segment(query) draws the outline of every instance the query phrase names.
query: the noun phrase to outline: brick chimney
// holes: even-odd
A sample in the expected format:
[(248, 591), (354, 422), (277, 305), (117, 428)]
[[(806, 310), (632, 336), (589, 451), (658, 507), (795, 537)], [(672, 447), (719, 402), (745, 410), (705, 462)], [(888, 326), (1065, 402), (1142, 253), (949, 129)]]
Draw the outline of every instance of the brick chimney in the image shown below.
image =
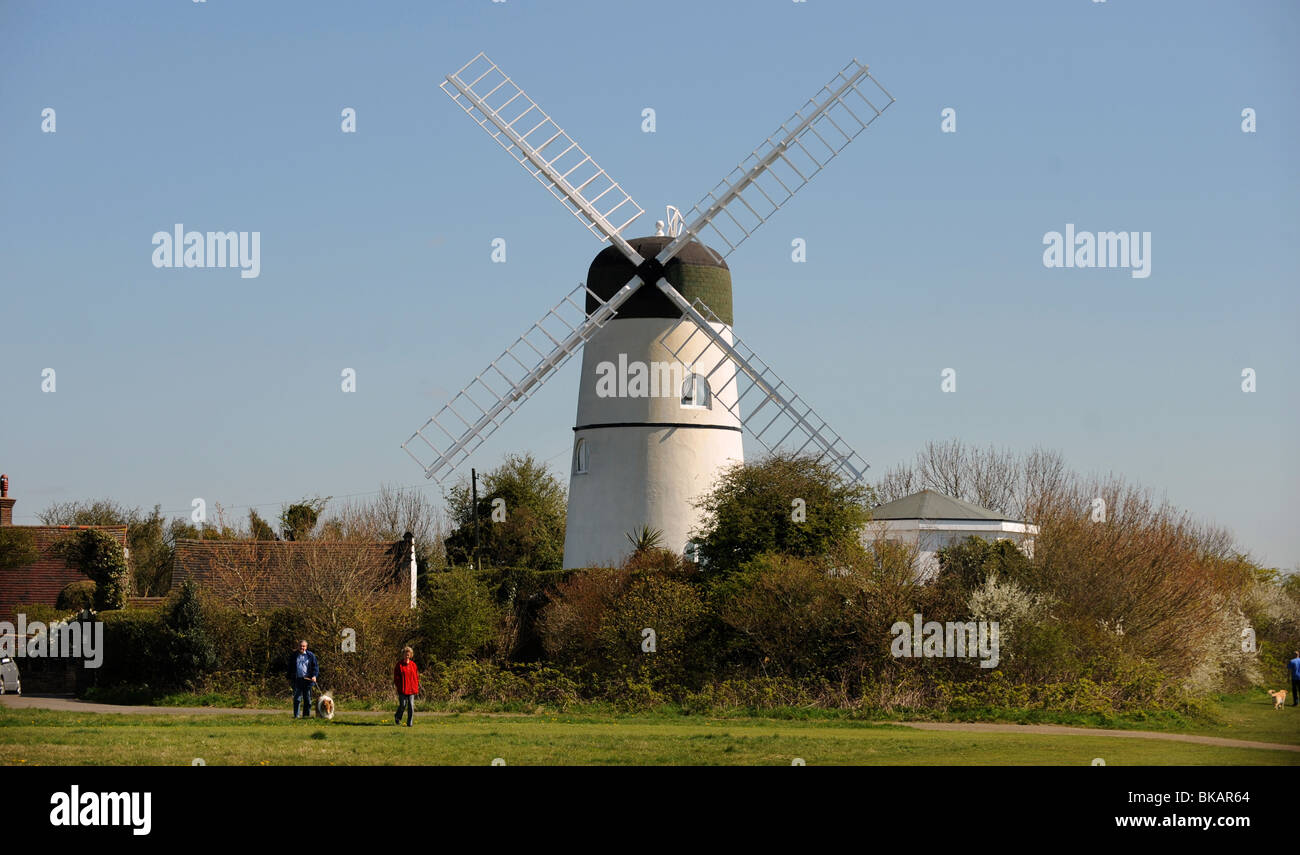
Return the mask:
[(8, 480), (7, 475), (0, 475), (0, 526), (13, 526), (12, 509), (17, 500), (8, 496)]

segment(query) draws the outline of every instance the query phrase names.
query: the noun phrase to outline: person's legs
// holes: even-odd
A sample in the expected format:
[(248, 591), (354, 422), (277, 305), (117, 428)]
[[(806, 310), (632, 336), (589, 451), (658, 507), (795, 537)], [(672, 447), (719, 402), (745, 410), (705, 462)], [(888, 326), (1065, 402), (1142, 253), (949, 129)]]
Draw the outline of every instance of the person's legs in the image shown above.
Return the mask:
[(405, 695), (407, 718), (407, 726), (412, 726), (414, 703), (414, 695)]
[(1291, 684), (1292, 688), (1292, 706), (1297, 706), (1297, 699), (1300, 698), (1300, 680), (1293, 679)]
[(306, 718), (310, 717), (311, 711), (311, 685), (310, 681), (302, 679), (297, 679), (295, 685), (295, 695), (294, 708), (296, 717), (300, 698), (302, 705), (302, 717)]
[(403, 708), (405, 704), (406, 695), (399, 693), (398, 696), (398, 706), (395, 712), (394, 718), (395, 724), (400, 725)]

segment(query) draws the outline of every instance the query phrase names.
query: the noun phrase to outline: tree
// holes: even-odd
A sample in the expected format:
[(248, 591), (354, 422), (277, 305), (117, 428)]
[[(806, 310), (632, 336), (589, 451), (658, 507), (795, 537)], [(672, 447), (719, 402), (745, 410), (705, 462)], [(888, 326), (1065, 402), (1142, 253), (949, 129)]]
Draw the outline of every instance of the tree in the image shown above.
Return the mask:
[(283, 509), (279, 518), (282, 533), (285, 540), (292, 541), (308, 540), (318, 521), (330, 497), (315, 497), (310, 499), (306, 498)]
[(419, 624), (424, 650), (435, 658), (445, 662), (468, 657), (488, 642), (494, 636), (499, 615), (491, 594), (473, 572), (463, 568), (454, 568), (450, 571), (431, 576), (420, 599)]
[(196, 525), (183, 518), (174, 518), (167, 525), (167, 540), (170, 546), (174, 547), (176, 541), (181, 539), (200, 540), (220, 540), (229, 541), (243, 539), (237, 530), (224, 522), (218, 505), (218, 522), (206, 522)]
[(55, 550), (67, 563), (81, 571), (96, 583), (95, 598), (95, 608), (100, 611), (125, 608), (130, 586), (130, 578), (128, 566), (120, 543), (108, 533), (98, 529), (81, 529), (70, 534), (55, 544)]
[[(566, 496), (564, 487), (546, 465), (535, 460), (531, 454), (517, 455), (511, 454), (502, 465), (482, 476), (478, 507), (478, 523), (481, 561), (486, 565), (500, 567), (526, 567), (538, 570), (558, 569), (562, 564), (565, 533)], [(445, 542), (448, 561), (455, 564), (472, 562), (475, 538), (470, 484), (463, 480), (448, 491), (447, 502), (453, 530)]]
[(874, 501), (874, 491), (864, 485), (845, 482), (831, 467), (812, 458), (779, 452), (756, 463), (736, 464), (724, 472), (712, 489), (696, 503), (704, 514), (698, 550), (705, 571), (710, 574), (729, 574), (763, 552), (822, 559), (861, 552), (860, 531), (870, 518), (869, 509)]
[(274, 530), (257, 512), (255, 509), (249, 509), (249, 523), (250, 535), (253, 540), (262, 541), (274, 541), (279, 539)]
[(314, 542), (291, 550), (292, 566), (271, 565), (276, 572), (289, 575), (286, 586), (296, 606), (322, 616), (325, 622), (323, 629), (327, 629), (335, 636), (344, 625), (343, 617), (363, 606), (394, 603), (409, 605), (409, 588), (398, 584), (405, 564), (394, 549), (377, 558), (374, 550), (355, 546)]
[(160, 505), (155, 505), (148, 517), (137, 513), (128, 522), (129, 561), (134, 588), (137, 594), (143, 596), (164, 596), (170, 587), (171, 570), (174, 554), (173, 544), (169, 543), (166, 536), (166, 519), (162, 516)]
[(132, 525), (140, 516), (140, 508), (128, 508), (111, 499), (100, 499), (86, 502), (80, 501), (56, 502), (37, 514), (38, 519), (46, 526), (91, 526)]
[(99, 499), (92, 501), (72, 501), (52, 504), (38, 514), (38, 519), (46, 526), (126, 526), (129, 552), (129, 568), (135, 592), (143, 596), (163, 596), (169, 588), (173, 551), (167, 537), (167, 522), (157, 504), (147, 516), (140, 508), (129, 508), (111, 499)]
[(20, 568), (35, 563), (39, 558), (39, 551), (36, 546), (34, 537), (31, 532), (21, 528), (5, 527), (0, 527), (0, 570)]
[(260, 618), (261, 604), (266, 594), (277, 581), (277, 573), (292, 572), (279, 565), (276, 548), (253, 542), (240, 542), (212, 551), (209, 558), (210, 562), (209, 580), (204, 593), (225, 608), (233, 609), (249, 623), (256, 623)]
[(166, 615), (165, 622), (168, 638), (167, 652), (170, 659), (170, 675), (180, 686), (191, 686), (204, 673), (214, 668), (217, 662), (216, 650), (206, 628), (197, 588), (192, 581), (188, 580), (182, 586), (178, 597)]
[(1020, 520), (1037, 521), (1044, 510), (1044, 504), (1063, 490), (1070, 476), (1059, 452), (1037, 448), (1021, 456), (991, 446), (983, 449), (966, 445), (956, 438), (942, 442), (929, 441), (910, 464), (903, 464), (888, 471), (875, 486), (881, 502), (888, 502), (927, 489), (982, 506)]
[(443, 515), (435, 503), (419, 490), (383, 485), (376, 496), (364, 501), (345, 504), (322, 525), (337, 533), (336, 539), (375, 542), (394, 542), (403, 538), (408, 531), (413, 535), (418, 567), (422, 574), (429, 565), (441, 565), (443, 558), (443, 541), (446, 535)]

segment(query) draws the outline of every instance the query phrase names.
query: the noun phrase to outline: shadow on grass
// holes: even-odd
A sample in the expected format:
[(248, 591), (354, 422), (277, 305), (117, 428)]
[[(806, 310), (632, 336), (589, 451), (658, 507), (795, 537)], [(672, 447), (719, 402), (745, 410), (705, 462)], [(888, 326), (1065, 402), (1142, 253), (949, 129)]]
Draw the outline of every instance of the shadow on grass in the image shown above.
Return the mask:
[(393, 725), (387, 725), (385, 720), (343, 719), (336, 718), (328, 723), (320, 726), (329, 727), (393, 727)]

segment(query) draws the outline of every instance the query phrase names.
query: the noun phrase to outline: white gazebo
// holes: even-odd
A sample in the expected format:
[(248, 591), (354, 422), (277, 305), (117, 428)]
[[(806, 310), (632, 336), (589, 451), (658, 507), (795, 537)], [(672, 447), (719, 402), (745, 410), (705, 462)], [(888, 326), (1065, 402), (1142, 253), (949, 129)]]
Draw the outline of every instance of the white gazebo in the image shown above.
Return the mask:
[(1034, 538), (1038, 533), (1038, 527), (1024, 522), (1005, 518), (1002, 514), (931, 490), (922, 491), (887, 503), (872, 510), (872, 522), (863, 530), (864, 543), (882, 540), (897, 542), (917, 547), (915, 566), (918, 578), (922, 580), (933, 578), (940, 570), (936, 552), (946, 547), (960, 543), (970, 536), (977, 536), (987, 540), (1010, 540), (1027, 556), (1032, 557)]

